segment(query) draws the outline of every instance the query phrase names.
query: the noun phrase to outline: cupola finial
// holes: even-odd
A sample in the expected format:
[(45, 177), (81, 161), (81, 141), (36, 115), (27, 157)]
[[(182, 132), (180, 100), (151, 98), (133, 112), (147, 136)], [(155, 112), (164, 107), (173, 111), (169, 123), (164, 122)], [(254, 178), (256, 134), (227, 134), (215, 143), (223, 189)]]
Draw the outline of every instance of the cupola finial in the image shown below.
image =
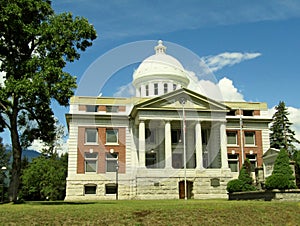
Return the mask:
[(159, 40), (158, 43), (158, 45), (154, 48), (156, 52), (156, 54), (165, 54), (166, 52), (166, 48), (168, 48), (163, 45), (163, 41), (161, 40)]

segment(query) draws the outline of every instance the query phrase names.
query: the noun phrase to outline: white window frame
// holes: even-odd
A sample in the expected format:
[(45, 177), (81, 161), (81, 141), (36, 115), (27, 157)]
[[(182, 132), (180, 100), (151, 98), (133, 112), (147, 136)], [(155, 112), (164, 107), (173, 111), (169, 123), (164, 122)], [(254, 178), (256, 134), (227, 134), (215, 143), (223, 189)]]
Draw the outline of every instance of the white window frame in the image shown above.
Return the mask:
[[(238, 146), (238, 144), (237, 139), (238, 141), (237, 136), (237, 132), (235, 131), (228, 131), (226, 132), (227, 138), (227, 146)], [(228, 134), (235, 134), (235, 143), (229, 143), (228, 140), (228, 136), (229, 138)]]
[[(85, 144), (98, 144), (98, 132), (97, 128), (86, 128), (85, 131)], [(95, 132), (95, 139), (92, 141), (87, 141), (91, 139), (88, 139), (89, 134), (89, 130), (91, 133), (91, 131)]]
[[(244, 131), (244, 142), (245, 146), (256, 146), (255, 133), (256, 135), (255, 131)], [(253, 143), (250, 143), (252, 144), (245, 142), (247, 141), (246, 136), (247, 133), (251, 134), (250, 133), (253, 135)]]
[[(230, 171), (233, 172), (239, 172), (239, 156), (237, 154), (228, 154), (228, 165), (231, 163), (229, 162), (236, 163), (237, 167), (237, 171)], [(234, 155), (237, 157), (235, 158), (230, 158), (230, 156), (234, 156)], [(229, 167), (231, 170), (230, 166)]]
[[(84, 167), (85, 173), (97, 173), (98, 165), (98, 153), (96, 152), (91, 152), (93, 153), (87, 152), (85, 152), (84, 155), (84, 159), (85, 165)], [(95, 171), (87, 171), (88, 161), (93, 162), (95, 162)], [(89, 154), (96, 154), (96, 156), (94, 157), (90, 157), (86, 156)]]
[[(119, 134), (119, 129), (111, 128), (106, 128), (106, 133), (105, 131), (106, 135), (106, 144), (112, 145), (111, 144), (115, 145), (118, 144), (119, 140), (118, 138)], [(107, 137), (108, 139), (108, 136), (107, 132), (108, 132), (109, 131), (116, 131), (116, 135), (115, 133), (116, 137), (116, 141), (115, 141), (111, 142), (113, 141), (108, 141)]]
[(116, 166), (117, 168), (118, 160), (118, 156), (119, 156), (117, 152), (113, 152), (115, 153), (106, 153), (106, 172), (108, 173), (112, 172), (116, 172), (116, 168), (114, 170), (110, 171), (108, 170), (109, 162), (111, 162), (109, 163), (115, 162), (115, 168)]

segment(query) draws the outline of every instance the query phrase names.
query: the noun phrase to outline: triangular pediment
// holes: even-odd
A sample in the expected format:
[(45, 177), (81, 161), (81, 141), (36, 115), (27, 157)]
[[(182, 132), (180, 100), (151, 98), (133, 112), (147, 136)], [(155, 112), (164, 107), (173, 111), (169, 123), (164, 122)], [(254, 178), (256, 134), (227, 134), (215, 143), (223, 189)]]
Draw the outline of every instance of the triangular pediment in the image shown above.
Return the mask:
[(212, 111), (225, 112), (229, 110), (228, 107), (220, 102), (216, 101), (205, 96), (185, 88), (180, 89), (166, 94), (141, 102), (134, 107), (136, 111), (137, 110), (147, 109), (148, 110), (164, 110), (181, 109), (183, 106), (186, 110), (203, 111)]

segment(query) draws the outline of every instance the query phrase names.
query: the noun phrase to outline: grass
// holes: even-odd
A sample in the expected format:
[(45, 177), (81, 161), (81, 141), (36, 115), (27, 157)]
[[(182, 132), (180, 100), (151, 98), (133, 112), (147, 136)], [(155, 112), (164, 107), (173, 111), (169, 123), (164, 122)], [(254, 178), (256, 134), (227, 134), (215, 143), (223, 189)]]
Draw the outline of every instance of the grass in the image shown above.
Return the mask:
[(6, 204), (0, 205), (0, 225), (300, 225), (300, 202), (275, 202), (253, 201), (202, 200), (166, 200), (146, 201), (136, 200), (126, 201), (121, 200), (117, 201), (104, 201), (85, 203), (45, 202), (30, 202), (23, 204)]

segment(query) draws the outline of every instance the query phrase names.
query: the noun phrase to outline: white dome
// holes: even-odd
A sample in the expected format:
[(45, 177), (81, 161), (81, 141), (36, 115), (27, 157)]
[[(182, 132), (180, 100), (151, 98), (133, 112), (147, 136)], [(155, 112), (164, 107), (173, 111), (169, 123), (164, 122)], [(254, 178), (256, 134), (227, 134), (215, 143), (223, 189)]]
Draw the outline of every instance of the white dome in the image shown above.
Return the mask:
[(188, 85), (189, 81), (186, 74), (187, 74), (181, 63), (173, 57), (165, 53), (166, 49), (163, 45), (161, 39), (155, 48), (156, 53), (149, 57), (144, 60), (135, 71), (133, 75), (133, 85), (136, 86), (142, 83), (152, 81), (159, 79), (163, 79), (172, 80), (180, 84), (185, 87)]

